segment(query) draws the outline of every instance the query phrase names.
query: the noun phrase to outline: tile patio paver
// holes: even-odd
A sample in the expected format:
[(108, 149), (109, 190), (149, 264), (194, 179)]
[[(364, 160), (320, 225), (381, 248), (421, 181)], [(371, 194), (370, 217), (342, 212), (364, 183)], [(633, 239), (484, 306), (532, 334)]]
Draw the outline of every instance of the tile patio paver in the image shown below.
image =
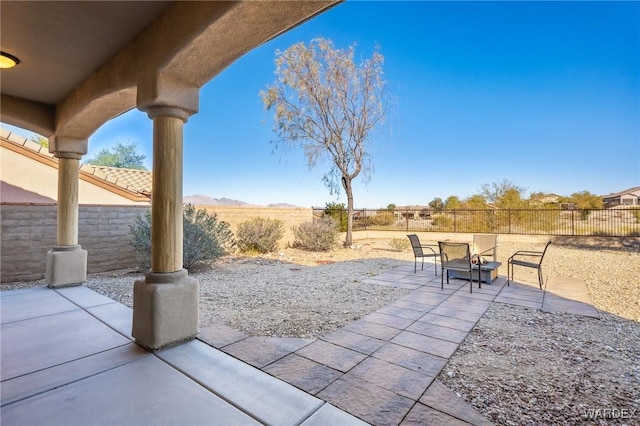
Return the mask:
[(397, 335), (401, 330), (395, 328), (373, 323), (361, 319), (351, 323), (342, 328), (345, 330), (357, 333), (378, 339), (388, 341)]
[(363, 317), (362, 316), (362, 320), (395, 328), (402, 330), (412, 324), (414, 320), (402, 318), (377, 312), (374, 312)]
[(462, 331), (451, 328), (428, 323), (423, 321), (417, 321), (405, 330), (415, 333), (444, 340), (458, 344), (462, 342), (466, 337), (468, 333), (467, 331)]
[(458, 344), (431, 337), (425, 336), (415, 333), (404, 331), (390, 341), (390, 342), (400, 345), (445, 358), (448, 358), (457, 350)]
[(432, 382), (433, 377), (375, 358), (370, 357), (359, 364), (347, 373), (365, 381), (381, 387), (402, 396), (415, 400), (419, 399)]
[(417, 350), (392, 343), (387, 343), (370, 356), (416, 371), (428, 376), (435, 378), (446, 364), (448, 360), (444, 358)]
[(451, 328), (467, 332), (473, 329), (476, 322), (463, 319), (454, 318), (429, 312), (420, 318), (419, 321), (433, 324), (437, 325)]
[(362, 335), (363, 334), (354, 333), (344, 329), (340, 329), (321, 338), (321, 340), (368, 355), (380, 348), (380, 347), (386, 343), (385, 341)]
[(291, 354), (263, 368), (264, 371), (305, 391), (314, 395), (321, 391), (334, 381), (341, 377), (343, 373), (321, 364), (295, 354)]
[(432, 311), (437, 314), (438, 308), (443, 309), (452, 310), (459, 314), (465, 314), (470, 313), (482, 315), (486, 310), (491, 303), (484, 303), (484, 307), (472, 299), (466, 301), (458, 301), (448, 300), (437, 308)]
[(457, 310), (455, 305), (450, 307), (447, 305), (440, 305), (429, 312), (435, 314), (463, 320), (473, 322), (475, 323), (481, 317), (483, 313), (477, 312), (464, 311), (460, 311), (458, 306)]
[(449, 296), (441, 293), (437, 293), (428, 291), (416, 291), (408, 295), (397, 300), (399, 300), (422, 304), (428, 306), (435, 306), (446, 300)]
[(573, 313), (596, 318), (599, 318), (599, 313), (593, 304), (587, 288), (583, 280), (575, 278), (562, 278), (551, 276), (546, 281), (542, 310), (548, 312), (562, 312)]
[(435, 306), (417, 303), (405, 300), (398, 300), (392, 302), (390, 306), (404, 309), (408, 309), (416, 311), (423, 313), (433, 308)]
[(279, 359), (284, 357), (290, 353), (295, 351), (308, 345), (313, 344), (314, 340), (310, 339), (291, 339), (279, 338), (257, 337), (250, 337), (222, 348), (222, 351), (254, 366), (260, 368), (272, 363)]
[(209, 326), (201, 328), (197, 338), (216, 348), (221, 348), (247, 338), (248, 335), (233, 328), (222, 324), (213, 324)]
[(317, 362), (342, 372), (346, 372), (362, 361), (367, 358), (367, 355), (326, 342), (319, 340), (297, 351), (296, 354)]
[(472, 307), (485, 310), (491, 305), (491, 301), (474, 299), (471, 294), (460, 294), (456, 293), (447, 299), (447, 304), (453, 303), (465, 305), (465, 308)]
[(398, 425), (414, 404), (414, 400), (404, 397), (358, 378), (347, 374), (333, 383), (316, 396), (359, 418), (373, 425), (379, 426)]
[(417, 320), (423, 316), (423, 312), (405, 308), (396, 307), (391, 305), (388, 305), (384, 307), (377, 310), (376, 312), (408, 319)]

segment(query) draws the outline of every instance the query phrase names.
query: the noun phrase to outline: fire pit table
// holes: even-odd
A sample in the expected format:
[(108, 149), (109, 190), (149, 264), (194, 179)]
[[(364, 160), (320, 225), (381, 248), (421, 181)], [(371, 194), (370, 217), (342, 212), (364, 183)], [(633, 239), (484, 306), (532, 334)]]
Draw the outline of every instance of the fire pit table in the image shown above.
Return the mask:
[[(485, 283), (490, 284), (496, 277), (497, 279), (498, 269), (502, 264), (501, 262), (488, 262), (480, 266), (477, 264), (472, 264), (472, 279), (478, 282), (478, 277), (480, 276), (479, 284), (481, 287), (481, 283)], [(468, 273), (453, 270), (449, 272), (449, 277), (453, 278), (469, 280)], [(481, 266), (481, 272), (478, 271)]]

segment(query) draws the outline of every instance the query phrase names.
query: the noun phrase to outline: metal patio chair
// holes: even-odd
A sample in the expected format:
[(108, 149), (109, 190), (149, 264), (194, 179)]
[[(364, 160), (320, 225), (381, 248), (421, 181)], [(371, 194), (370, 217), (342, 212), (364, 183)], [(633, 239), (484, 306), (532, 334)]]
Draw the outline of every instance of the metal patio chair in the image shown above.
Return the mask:
[(470, 293), (472, 293), (472, 261), (469, 244), (467, 243), (443, 242), (438, 242), (440, 252), (441, 264), (441, 290), (444, 286), (444, 274), (446, 269), (447, 283), (449, 285), (449, 271), (468, 272), (470, 288)]
[(473, 246), (474, 248), (473, 253), (484, 258), (489, 258), (491, 262), (497, 261), (497, 235), (493, 234), (476, 234), (473, 238)]
[[(415, 234), (410, 234), (412, 235), (407, 235), (410, 240), (414, 255), (414, 273), (418, 272), (417, 271), (417, 257), (422, 259), (422, 271), (424, 268), (424, 257), (434, 257), (434, 269), (436, 277), (437, 273), (436, 259), (438, 255), (431, 245), (422, 245), (419, 240), (418, 236)], [(426, 249), (430, 251), (425, 253), (422, 249)]]
[(542, 263), (546, 252), (549, 246), (553, 242), (550, 240), (546, 245), (542, 252), (530, 251), (518, 251), (511, 256), (508, 260), (508, 275), (507, 284), (509, 285), (510, 281), (510, 277), (513, 278), (513, 269), (514, 265), (537, 269), (540, 289), (542, 290), (543, 288)]

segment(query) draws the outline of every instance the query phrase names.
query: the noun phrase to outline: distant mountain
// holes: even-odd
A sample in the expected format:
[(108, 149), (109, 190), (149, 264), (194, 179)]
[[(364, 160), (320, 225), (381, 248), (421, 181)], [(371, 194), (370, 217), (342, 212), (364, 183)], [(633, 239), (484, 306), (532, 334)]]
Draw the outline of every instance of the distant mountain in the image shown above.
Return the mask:
[(183, 202), (188, 203), (199, 206), (244, 206), (249, 205), (248, 203), (238, 200), (229, 199), (224, 197), (222, 198), (215, 198), (200, 194), (195, 195), (191, 195), (183, 197)]

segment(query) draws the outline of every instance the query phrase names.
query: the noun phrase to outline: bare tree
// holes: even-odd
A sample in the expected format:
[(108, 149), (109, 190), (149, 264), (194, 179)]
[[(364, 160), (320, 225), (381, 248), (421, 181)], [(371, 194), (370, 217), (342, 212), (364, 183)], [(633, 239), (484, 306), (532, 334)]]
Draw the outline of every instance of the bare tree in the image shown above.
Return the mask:
[(370, 152), (372, 131), (378, 128), (384, 121), (387, 106), (386, 93), (386, 82), (383, 78), (383, 57), (376, 48), (371, 58), (364, 60), (358, 65), (354, 62), (355, 44), (346, 50), (334, 49), (332, 41), (320, 38), (311, 41), (308, 46), (303, 43), (296, 44), (284, 51), (276, 51), (276, 81), (260, 94), (266, 109), (274, 111), (274, 130), (280, 139), (275, 144), (299, 145), (303, 148), (309, 168), (314, 167), (319, 160), (331, 160), (331, 168), (322, 179), (332, 194), (339, 194), (341, 186), (346, 193), (348, 216), (346, 246), (352, 245), (353, 197), (352, 181), (362, 172), (366, 182), (370, 177), (372, 164)]

